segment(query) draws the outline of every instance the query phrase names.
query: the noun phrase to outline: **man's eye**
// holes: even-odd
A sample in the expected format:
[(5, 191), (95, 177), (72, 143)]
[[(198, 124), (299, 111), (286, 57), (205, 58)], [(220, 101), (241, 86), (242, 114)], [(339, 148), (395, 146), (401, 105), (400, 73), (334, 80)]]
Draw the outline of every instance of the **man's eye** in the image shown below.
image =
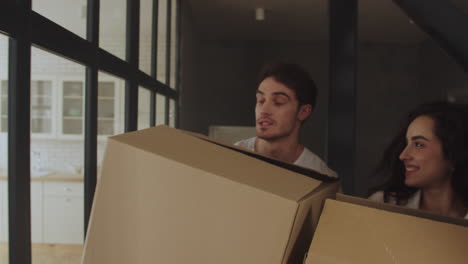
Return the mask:
[(420, 142), (416, 142), (414, 143), (415, 147), (419, 148), (424, 147), (424, 144)]
[(274, 100), (274, 104), (277, 105), (283, 105), (287, 103), (287, 102), (288, 101), (283, 98), (276, 98), (278, 99)]

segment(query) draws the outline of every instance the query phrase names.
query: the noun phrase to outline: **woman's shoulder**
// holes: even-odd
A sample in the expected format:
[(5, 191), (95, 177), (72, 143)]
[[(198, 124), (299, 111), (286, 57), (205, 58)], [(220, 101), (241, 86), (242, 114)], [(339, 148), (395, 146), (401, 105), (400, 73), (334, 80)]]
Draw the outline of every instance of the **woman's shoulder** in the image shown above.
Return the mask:
[(380, 202), (384, 202), (384, 191), (378, 191), (374, 193), (368, 197), (368, 199), (373, 201)]
[(395, 197), (391, 195), (387, 195), (387, 197), (385, 197), (385, 191), (381, 190), (374, 193), (368, 197), (368, 199), (373, 201), (392, 204), (395, 205), (399, 205), (411, 208), (413, 208), (417, 209), (419, 205), (420, 192), (418, 191), (411, 196), (410, 195), (409, 199), (398, 202), (396, 198)]

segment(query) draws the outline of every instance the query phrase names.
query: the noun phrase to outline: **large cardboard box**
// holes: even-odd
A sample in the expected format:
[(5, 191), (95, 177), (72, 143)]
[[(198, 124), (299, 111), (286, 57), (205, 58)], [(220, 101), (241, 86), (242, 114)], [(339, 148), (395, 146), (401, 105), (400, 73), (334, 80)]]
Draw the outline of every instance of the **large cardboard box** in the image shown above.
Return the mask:
[(412, 264), (416, 263), (433, 264), (449, 263), (454, 264), (463, 264), (468, 263), (468, 220), (458, 219), (439, 216), (412, 209), (374, 202), (364, 199), (341, 195), (337, 195), (337, 200), (326, 200), (324, 208), (307, 257), (306, 264), (327, 264), (331, 263), (340, 264)]
[[(100, 179), (98, 183), (84, 250), (83, 264), (122, 263), (204, 263), (257, 263), (301, 263), (307, 250), (325, 198), (334, 196), (338, 188), (337, 181), (314, 172), (273, 160), (217, 142), (211, 142), (206, 138), (163, 126), (123, 134), (109, 138)], [(305, 176), (292, 170), (310, 174)]]

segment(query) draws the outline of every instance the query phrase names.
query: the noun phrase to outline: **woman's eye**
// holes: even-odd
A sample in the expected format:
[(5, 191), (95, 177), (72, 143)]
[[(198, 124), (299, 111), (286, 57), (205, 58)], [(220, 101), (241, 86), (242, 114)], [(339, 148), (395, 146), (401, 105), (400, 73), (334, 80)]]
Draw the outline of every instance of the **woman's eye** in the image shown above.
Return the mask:
[(424, 144), (419, 142), (415, 142), (414, 145), (415, 143), (415, 147), (419, 148), (424, 147)]
[(262, 99), (258, 100), (257, 101), (258, 104), (262, 104), (266, 101)]

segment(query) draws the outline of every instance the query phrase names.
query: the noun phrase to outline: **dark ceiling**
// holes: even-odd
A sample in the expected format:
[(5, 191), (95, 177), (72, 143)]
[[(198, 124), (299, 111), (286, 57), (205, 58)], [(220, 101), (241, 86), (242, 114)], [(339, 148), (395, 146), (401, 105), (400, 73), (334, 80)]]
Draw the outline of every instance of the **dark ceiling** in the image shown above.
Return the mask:
[[(323, 41), (328, 40), (328, 23), (327, 8), (328, 0), (192, 0), (188, 0), (191, 14), (197, 29), (208, 37), (217, 39), (240, 40), (264, 40)], [(410, 21), (402, 11), (390, 0), (359, 0), (358, 28), (360, 41), (368, 42), (415, 43), (428, 39), (426, 34)], [(265, 21), (255, 21), (255, 10), (258, 6), (265, 9)], [(468, 0), (450, 0), (458, 6), (468, 10)]]

